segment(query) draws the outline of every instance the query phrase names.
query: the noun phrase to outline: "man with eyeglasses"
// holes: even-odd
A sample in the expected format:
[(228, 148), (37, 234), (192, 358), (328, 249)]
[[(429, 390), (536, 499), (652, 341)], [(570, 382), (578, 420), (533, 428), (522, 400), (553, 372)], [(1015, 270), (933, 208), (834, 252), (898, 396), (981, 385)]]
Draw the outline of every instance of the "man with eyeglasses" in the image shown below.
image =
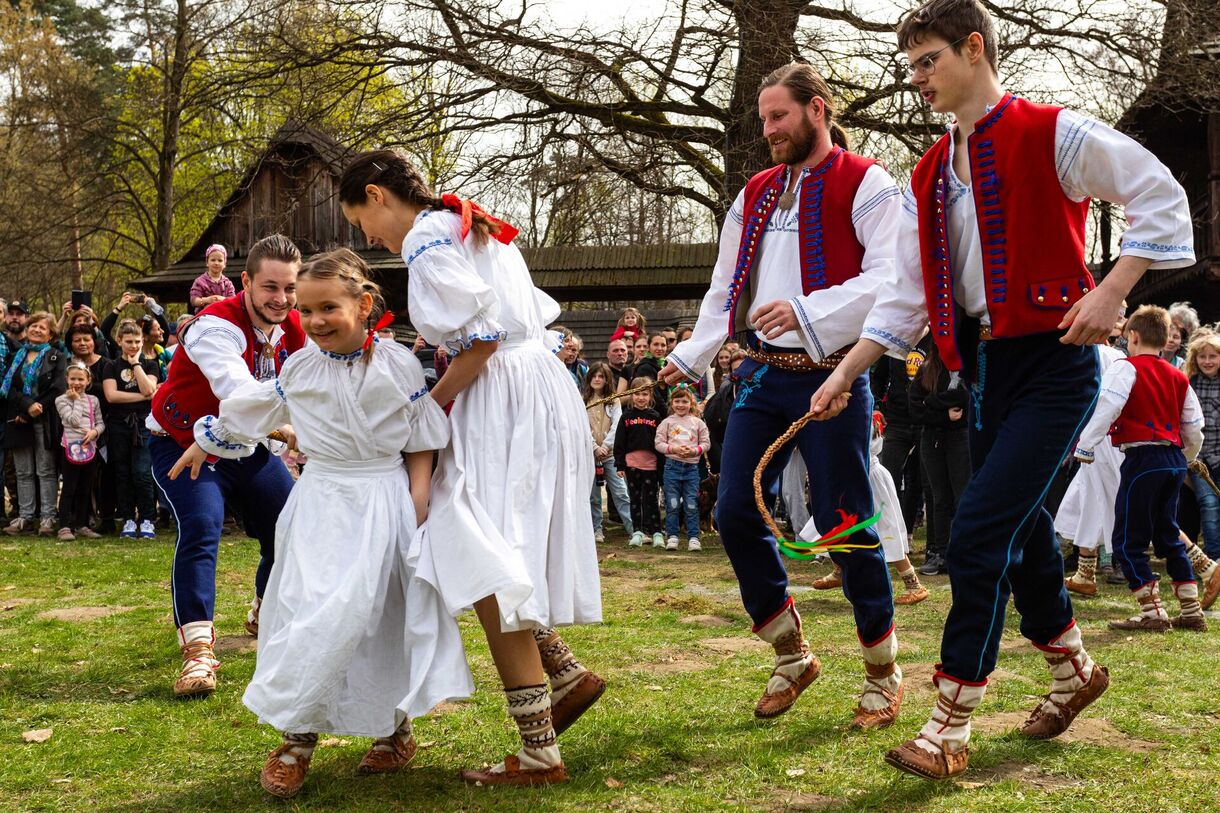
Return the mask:
[[(1176, 268), (1194, 264), (1191, 219), (1185, 193), (1162, 164), (1137, 143), (1092, 119), (1054, 106), (1031, 103), (1003, 91), (997, 71), (997, 42), (992, 19), (978, 0), (932, 0), (900, 20), (897, 39), (910, 64), (911, 82), (934, 113), (952, 113), (957, 123), (920, 160), (904, 198), (895, 283), (881, 291), (856, 345), (811, 401), (811, 410), (832, 417), (847, 404), (842, 395), (855, 377), (885, 353), (901, 357), (911, 350), (928, 323), (943, 362), (972, 382), (969, 422), (973, 474), (956, 512), (946, 559), (953, 592), (935, 680), (939, 694), (930, 719), (916, 738), (887, 753), (887, 762), (904, 771), (935, 780), (960, 773), (967, 768), (970, 720), (996, 662), (1010, 592), (1021, 615), (1021, 631), (1046, 657), (1052, 676), (1051, 689), (1019, 731), (1031, 740), (1056, 737), (1108, 687), (1109, 677), (1085, 652), (1064, 582), (1062, 558), (1044, 502), (1051, 480), (1093, 408), (1100, 384), (1096, 344), (1105, 341), (1118, 315), (1121, 301), (1148, 268)], [(1088, 200), (1094, 196), (1124, 205), (1130, 226), (1123, 238), (1120, 259), (1098, 287), (1083, 263)]]

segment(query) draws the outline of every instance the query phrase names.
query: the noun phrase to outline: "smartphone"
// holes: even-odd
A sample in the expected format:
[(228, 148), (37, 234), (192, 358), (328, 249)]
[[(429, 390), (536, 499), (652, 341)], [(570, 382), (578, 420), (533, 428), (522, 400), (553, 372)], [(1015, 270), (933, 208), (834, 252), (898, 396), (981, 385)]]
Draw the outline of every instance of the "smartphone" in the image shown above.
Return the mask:
[(71, 308), (74, 310), (80, 310), (82, 306), (92, 307), (92, 292), (88, 290), (73, 289), (71, 292)]
[(142, 304), (146, 300), (146, 296), (144, 293), (136, 292), (132, 292), (130, 295), (131, 302), (138, 304)]

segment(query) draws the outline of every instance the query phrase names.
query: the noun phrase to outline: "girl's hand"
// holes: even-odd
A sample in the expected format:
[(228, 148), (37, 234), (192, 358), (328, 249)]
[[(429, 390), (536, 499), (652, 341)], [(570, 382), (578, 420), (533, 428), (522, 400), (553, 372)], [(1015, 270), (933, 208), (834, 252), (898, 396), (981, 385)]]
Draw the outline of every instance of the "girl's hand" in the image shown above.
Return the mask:
[(69, 389), (65, 393), (70, 400), (78, 400), (80, 396), (79, 392), (73, 389)]
[(95, 441), (98, 437), (98, 433), (96, 429), (89, 429), (85, 434), (82, 440), (83, 443), (87, 443)]
[(195, 442), (183, 454), (169, 471), (169, 479), (174, 480), (185, 470), (189, 468), (190, 472), (190, 479), (196, 480), (204, 463), (206, 462), (207, 453)]
[(616, 472), (616, 476), (621, 479), (621, 478), (625, 478), (625, 472), (621, 470), (617, 471)]
[(964, 410), (959, 407), (951, 407), (948, 411), (948, 416), (950, 421), (956, 421), (961, 420), (964, 414)]

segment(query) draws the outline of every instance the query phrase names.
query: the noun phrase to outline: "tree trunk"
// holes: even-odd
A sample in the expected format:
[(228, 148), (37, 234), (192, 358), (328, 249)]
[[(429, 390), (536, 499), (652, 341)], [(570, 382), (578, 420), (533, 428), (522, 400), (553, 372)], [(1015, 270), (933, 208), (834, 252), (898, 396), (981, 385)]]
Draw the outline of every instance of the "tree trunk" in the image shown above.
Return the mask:
[(189, 57), (189, 20), (187, 0), (177, 0), (172, 52), (167, 53), (168, 64), (164, 68), (165, 90), (162, 115), (163, 121), (156, 180), (156, 219), (151, 274), (160, 273), (169, 267), (171, 260), (174, 196), (174, 173), (177, 161), (182, 110), (182, 98)]
[(797, 54), (795, 36), (804, 2), (765, 0), (735, 0), (734, 13), (739, 32), (738, 58), (729, 110), (731, 118), (726, 128), (724, 152), (725, 168), (724, 210), (716, 213), (717, 223), (722, 223), (725, 212), (750, 177), (771, 165), (769, 150), (762, 136), (762, 125), (757, 113), (757, 96), (760, 83), (770, 72), (792, 61)]

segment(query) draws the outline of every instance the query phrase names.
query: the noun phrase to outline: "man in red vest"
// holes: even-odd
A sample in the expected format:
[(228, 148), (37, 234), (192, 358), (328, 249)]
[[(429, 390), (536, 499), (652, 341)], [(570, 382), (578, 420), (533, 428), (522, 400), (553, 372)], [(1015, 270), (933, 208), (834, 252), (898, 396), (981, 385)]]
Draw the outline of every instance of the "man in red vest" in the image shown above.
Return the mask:
[[(276, 521), (293, 484), (284, 463), (264, 445), (240, 460), (218, 460), (203, 470), (198, 479), (168, 479), (168, 472), (193, 441), (196, 418), (218, 414), (219, 402), (247, 382), (275, 378), (287, 356), (304, 346), (306, 339), (295, 308), (295, 280), (301, 264), (301, 253), (287, 237), (274, 234), (255, 243), (248, 254), (240, 293), (207, 306), (179, 329), (179, 345), (166, 381), (155, 395), (147, 424), (152, 434), (150, 446), (154, 478), (176, 518), (178, 532), (171, 578), (174, 618), (183, 655), (182, 671), (173, 688), (177, 696), (209, 695), (215, 688), (218, 662), (213, 651), (216, 560), (227, 500), (240, 507), (248, 534), (260, 542), (261, 559), (255, 576), (255, 597), (245, 627), (257, 635), (258, 609), (273, 560)], [(290, 426), (280, 431), (291, 441)]]
[[(1050, 691), (1020, 730), (1030, 739), (1057, 737), (1109, 684), (1108, 674), (1085, 651), (1064, 584), (1062, 559), (1045, 499), (1050, 483), (1093, 408), (1098, 390), (1097, 344), (1105, 340), (1118, 316), (1121, 302), (1146, 269), (1184, 267), (1194, 263), (1191, 219), (1185, 193), (1162, 164), (1139, 144), (1096, 121), (1057, 107), (1032, 103), (1005, 93), (998, 80), (995, 25), (979, 0), (933, 0), (901, 19), (897, 38), (909, 61), (910, 79), (933, 112), (955, 116), (955, 125), (919, 161), (903, 201), (895, 281), (879, 295), (858, 343), (810, 403), (812, 411), (831, 417), (844, 407), (850, 382), (884, 353), (902, 358), (928, 327), (945, 364), (972, 382), (969, 422), (973, 474), (953, 519), (947, 561), (954, 599), (943, 633), (936, 705), (920, 735), (886, 754), (889, 764), (927, 779), (953, 776), (967, 768), (970, 721), (995, 665), (1010, 593), (1021, 616), (1021, 633), (1044, 653), (1052, 676)], [(1124, 205), (1130, 227), (1122, 239), (1121, 257), (1097, 289), (1084, 263), (1086, 210), (1092, 195)]]
[[(1207, 631), (1194, 573), (1176, 522), (1179, 493), (1186, 474), (1187, 462), (1195, 459), (1203, 443), (1203, 416), (1200, 403), (1185, 374), (1160, 357), (1173, 327), (1166, 309), (1144, 305), (1131, 316), (1127, 324), (1129, 357), (1115, 361), (1103, 375), (1098, 404), (1079, 441), (1075, 455), (1082, 463), (1092, 463), (1096, 446), (1108, 438), (1124, 452), (1115, 507), (1115, 521), (1112, 539), (1114, 553), (1140, 606), (1139, 616), (1109, 623), (1116, 630), (1166, 632), (1172, 628)], [(1150, 541), (1158, 557), (1164, 558), (1182, 609), (1180, 615), (1171, 620), (1160, 601), (1157, 577), (1150, 568), (1147, 548)]]
[[(805, 639), (778, 547), (755, 504), (753, 476), (766, 448), (805, 413), (805, 403), (856, 339), (879, 288), (892, 277), (898, 188), (880, 164), (846, 150), (846, 134), (833, 121), (833, 99), (825, 82), (810, 66), (794, 63), (774, 71), (762, 84), (757, 105), (775, 166), (753, 177), (731, 207), (722, 229), (719, 258), (692, 335), (671, 352), (659, 378), (672, 385), (684, 377), (697, 381), (726, 341), (743, 331), (748, 357), (733, 374), (740, 386), (726, 427), (716, 511), (719, 531), (739, 581), (743, 602), (754, 623), (754, 631), (775, 649), (775, 668), (754, 714), (771, 718), (787, 711), (821, 670)], [(888, 573), (871, 520), (877, 513), (867, 475), (872, 408), (867, 374), (860, 374), (848, 385), (855, 396), (846, 412), (830, 423), (807, 426), (773, 458), (761, 481), (764, 494), (775, 501), (781, 475), (794, 449), (799, 449), (808, 471), (812, 510), (818, 528), (838, 531), (837, 544), (851, 547), (830, 554), (843, 571), (843, 590), (852, 604), (867, 675), (853, 725), (865, 728), (891, 725), (899, 710), (903, 691), (893, 624), (893, 602)]]

